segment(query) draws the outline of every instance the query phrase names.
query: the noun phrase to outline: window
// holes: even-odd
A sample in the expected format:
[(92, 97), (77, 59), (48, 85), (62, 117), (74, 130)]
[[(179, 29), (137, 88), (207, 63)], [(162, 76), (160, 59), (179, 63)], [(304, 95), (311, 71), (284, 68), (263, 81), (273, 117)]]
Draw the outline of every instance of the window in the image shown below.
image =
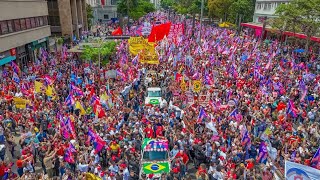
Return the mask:
[(265, 4), (264, 5), (264, 10), (271, 10), (271, 3), (267, 3)]
[(256, 10), (258, 10), (262, 9), (262, 4), (261, 3), (257, 3)]
[(14, 27), (16, 32), (19, 31), (21, 31), (20, 21), (21, 20), (18, 19), (14, 20)]
[(13, 21), (12, 20), (8, 20), (7, 22), (8, 28), (9, 33), (10, 33), (14, 32), (14, 28)]
[(26, 30), (26, 24), (25, 19), (20, 19), (21, 29), (22, 30)]
[(44, 16), (43, 19), (44, 25), (48, 25), (48, 21), (47, 16)]
[(109, 15), (108, 14), (104, 14), (104, 19), (109, 19)]
[(36, 27), (39, 27), (39, 18), (37, 17), (35, 17), (35, 23)]
[(36, 27), (35, 20), (35, 18), (34, 18), (29, 19), (31, 20), (31, 27), (34, 28)]
[(38, 17), (39, 19), (39, 26), (43, 26), (43, 24), (44, 26), (43, 17)]
[(31, 22), (30, 18), (27, 18), (26, 21), (26, 27), (27, 29), (31, 29)]
[(8, 27), (6, 21), (2, 21), (0, 22), (1, 30), (1, 34), (7, 34), (8, 32)]
[(117, 0), (111, 0), (111, 5), (117, 5)]

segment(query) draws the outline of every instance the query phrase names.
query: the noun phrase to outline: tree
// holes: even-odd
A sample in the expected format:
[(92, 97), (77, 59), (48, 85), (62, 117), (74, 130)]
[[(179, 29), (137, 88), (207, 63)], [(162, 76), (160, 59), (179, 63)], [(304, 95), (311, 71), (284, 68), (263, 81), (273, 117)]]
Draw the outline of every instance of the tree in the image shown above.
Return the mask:
[(294, 30), (294, 32), (300, 32), (306, 35), (307, 37), (307, 42), (305, 46), (307, 52), (309, 48), (310, 38), (315, 35), (319, 32), (320, 24), (320, 0), (294, 0), (287, 4), (282, 4), (276, 8), (276, 13), (274, 14), (278, 15), (279, 20), (278, 21), (279, 25), (276, 26), (285, 26), (289, 28)]
[(87, 15), (87, 19), (88, 29), (90, 30), (92, 26), (94, 17), (93, 14), (93, 9), (88, 3), (87, 5), (87, 9), (86, 7)]
[(208, 0), (208, 4), (209, 14), (214, 17), (223, 18), (227, 16), (225, 15), (229, 13), (229, 9), (230, 7), (234, 1), (232, 0)]
[(91, 60), (95, 62), (98, 62), (99, 58), (99, 54), (100, 52), (100, 57), (102, 64), (104, 64), (109, 61), (108, 60), (109, 57), (116, 52), (116, 47), (117, 43), (114, 41), (109, 41), (105, 42), (102, 42), (101, 44), (99, 49), (99, 47), (85, 46), (85, 47), (81, 55), (81, 58), (87, 60)]
[(162, 8), (165, 9), (169, 9), (169, 7), (173, 7), (175, 5), (175, 1), (173, 0), (161, 0), (161, 2), (160, 3)]
[(230, 6), (228, 10), (229, 14), (229, 20), (232, 22), (236, 22), (237, 20), (235, 19), (239, 16), (237, 15), (242, 15), (242, 21), (244, 22), (248, 22), (252, 21), (253, 13), (254, 13), (254, 9), (255, 5), (252, 2), (252, 0), (238, 0), (234, 2), (230, 5)]
[(232, 22), (236, 22), (240, 14), (242, 18), (241, 18), (243, 22), (248, 22), (252, 21), (253, 13), (254, 15), (255, 0), (208, 0), (208, 3), (209, 15), (215, 17), (222, 19), (226, 21), (228, 20)]
[(123, 15), (129, 15), (129, 17), (136, 20), (148, 13), (155, 11), (155, 9), (154, 5), (147, 0), (120, 0), (117, 7), (117, 11)]

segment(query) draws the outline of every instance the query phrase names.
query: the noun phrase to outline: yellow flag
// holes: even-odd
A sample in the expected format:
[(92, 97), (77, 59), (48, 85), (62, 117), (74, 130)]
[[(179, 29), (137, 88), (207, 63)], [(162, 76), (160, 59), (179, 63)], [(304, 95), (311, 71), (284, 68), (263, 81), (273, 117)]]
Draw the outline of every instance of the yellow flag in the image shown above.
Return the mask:
[(83, 107), (79, 101), (77, 101), (75, 105), (75, 108), (80, 110), (80, 114), (83, 115), (87, 114), (86, 113), (86, 112)]
[(39, 93), (41, 92), (41, 88), (43, 85), (41, 82), (35, 81), (35, 90), (38, 94)]
[(103, 102), (104, 101), (108, 100), (108, 97), (105, 92), (100, 96), (100, 98)]
[(53, 93), (53, 88), (50, 86), (48, 86), (46, 90), (46, 95), (52, 97)]
[(26, 107), (26, 103), (27, 105), (28, 100), (22, 99), (23, 98), (14, 97), (13, 100), (15, 104), (16, 108), (17, 108), (25, 109)]
[(86, 178), (84, 179), (89, 180), (101, 180), (101, 178), (91, 173), (86, 173)]

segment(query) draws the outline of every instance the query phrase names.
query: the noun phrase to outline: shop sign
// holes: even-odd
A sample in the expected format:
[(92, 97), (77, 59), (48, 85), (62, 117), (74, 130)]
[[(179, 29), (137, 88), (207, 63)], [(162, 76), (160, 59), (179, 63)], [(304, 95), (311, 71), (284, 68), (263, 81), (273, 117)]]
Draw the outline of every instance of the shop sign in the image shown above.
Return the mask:
[(0, 59), (3, 59), (7, 57), (11, 56), (11, 49), (10, 51), (6, 51), (2, 53), (0, 53)]
[(36, 42), (39, 44), (46, 41), (46, 38), (43, 38), (39, 40)]

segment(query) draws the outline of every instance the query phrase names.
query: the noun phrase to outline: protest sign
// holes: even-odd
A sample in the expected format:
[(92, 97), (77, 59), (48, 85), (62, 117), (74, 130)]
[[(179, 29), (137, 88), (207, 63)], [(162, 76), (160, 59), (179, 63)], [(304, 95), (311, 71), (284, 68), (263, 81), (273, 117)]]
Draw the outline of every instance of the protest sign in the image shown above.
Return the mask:
[(117, 71), (115, 70), (110, 70), (106, 71), (105, 75), (107, 79), (112, 78), (110, 79), (115, 79), (117, 75)]
[(209, 104), (210, 96), (208, 95), (199, 95), (199, 96), (198, 100), (200, 105), (205, 106)]
[(154, 43), (149, 43), (147, 39), (145, 39), (142, 37), (130, 37), (129, 41), (129, 50), (132, 55), (136, 55), (143, 51), (146, 51), (151, 53), (155, 53)]
[(27, 100), (20, 98), (14, 97), (13, 100), (15, 104), (16, 108), (25, 109), (26, 108)]
[(145, 63), (148, 64), (159, 64), (159, 59), (158, 55), (154, 52), (148, 52), (148, 53), (147, 55), (145, 51), (144, 54), (141, 55), (140, 63), (145, 64)]
[(307, 179), (314, 180), (319, 179), (320, 175), (320, 170), (318, 170), (314, 168), (300, 164), (288, 161), (285, 161), (285, 179), (289, 180), (302, 179)]

